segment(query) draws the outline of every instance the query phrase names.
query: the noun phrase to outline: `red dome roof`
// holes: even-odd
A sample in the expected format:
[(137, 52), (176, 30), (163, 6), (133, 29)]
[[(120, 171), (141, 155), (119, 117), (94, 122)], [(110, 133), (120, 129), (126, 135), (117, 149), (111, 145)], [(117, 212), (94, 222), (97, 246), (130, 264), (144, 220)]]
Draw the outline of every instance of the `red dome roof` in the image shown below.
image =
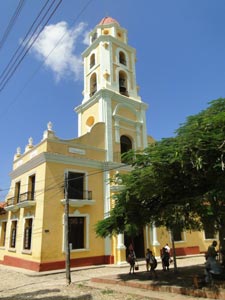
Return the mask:
[(114, 19), (110, 17), (104, 17), (98, 25), (105, 25), (115, 23), (118, 25), (120, 24)]

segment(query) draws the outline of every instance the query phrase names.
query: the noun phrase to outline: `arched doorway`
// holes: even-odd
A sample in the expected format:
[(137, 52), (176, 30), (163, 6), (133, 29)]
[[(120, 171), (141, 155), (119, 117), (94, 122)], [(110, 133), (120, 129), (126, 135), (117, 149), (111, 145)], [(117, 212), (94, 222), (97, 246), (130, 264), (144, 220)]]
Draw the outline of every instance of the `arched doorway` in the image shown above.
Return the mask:
[(145, 256), (144, 239), (144, 237), (143, 230), (140, 230), (139, 234), (137, 236), (133, 237), (131, 237), (126, 234), (124, 234), (124, 243), (126, 247), (126, 257), (128, 256), (129, 250), (129, 246), (132, 244), (133, 247), (137, 258), (144, 258)]

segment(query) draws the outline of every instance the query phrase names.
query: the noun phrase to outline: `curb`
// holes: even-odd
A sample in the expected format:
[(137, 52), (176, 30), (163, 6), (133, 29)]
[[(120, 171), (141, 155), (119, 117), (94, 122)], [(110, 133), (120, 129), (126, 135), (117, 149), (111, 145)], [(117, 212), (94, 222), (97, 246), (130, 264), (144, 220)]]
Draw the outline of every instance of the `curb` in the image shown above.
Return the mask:
[(152, 283), (140, 283), (137, 281), (123, 281), (119, 279), (115, 278), (103, 278), (97, 277), (99, 278), (92, 278), (91, 281), (92, 282), (108, 284), (115, 284), (134, 288), (145, 289), (150, 290), (156, 292), (161, 292), (178, 294), (188, 296), (205, 298), (225, 300), (225, 290), (216, 288), (212, 291), (213, 288), (210, 290), (206, 288), (198, 289), (191, 288), (187, 288), (176, 286), (172, 286), (160, 285)]

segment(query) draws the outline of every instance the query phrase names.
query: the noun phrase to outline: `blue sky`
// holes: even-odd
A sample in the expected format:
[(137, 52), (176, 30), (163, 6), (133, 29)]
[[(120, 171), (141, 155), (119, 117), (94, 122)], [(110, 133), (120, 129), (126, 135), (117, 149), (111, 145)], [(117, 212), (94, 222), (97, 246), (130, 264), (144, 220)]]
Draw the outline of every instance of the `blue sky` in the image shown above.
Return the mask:
[[(187, 116), (195, 114), (207, 107), (209, 101), (225, 96), (225, 23), (224, 18), (225, 0), (154, 0), (63, 0), (59, 7), (42, 34), (25, 57), (12, 77), (0, 93), (0, 136), (0, 200), (4, 199), (10, 184), (9, 174), (12, 168), (13, 157), (16, 152), (17, 147), (21, 147), (22, 154), (31, 136), (35, 145), (39, 143), (49, 121), (53, 122), (53, 129), (58, 137), (64, 139), (69, 139), (77, 137), (77, 116), (73, 109), (82, 102), (83, 79), (81, 59), (81, 54), (87, 46), (86, 41), (87, 33), (95, 27), (104, 16), (110, 16), (116, 19), (120, 25), (128, 30), (128, 43), (137, 50), (136, 76), (142, 100), (149, 105), (147, 113), (147, 122), (148, 134), (153, 136), (157, 140), (168, 137), (173, 136), (176, 129), (185, 121)], [(45, 2), (44, 0), (27, 0), (5, 42), (0, 49), (0, 74), (4, 70), (15, 51), (22, 42), (24, 37), (35, 18)], [(0, 38), (1, 38), (19, 2), (15, 0), (0, 1)]]

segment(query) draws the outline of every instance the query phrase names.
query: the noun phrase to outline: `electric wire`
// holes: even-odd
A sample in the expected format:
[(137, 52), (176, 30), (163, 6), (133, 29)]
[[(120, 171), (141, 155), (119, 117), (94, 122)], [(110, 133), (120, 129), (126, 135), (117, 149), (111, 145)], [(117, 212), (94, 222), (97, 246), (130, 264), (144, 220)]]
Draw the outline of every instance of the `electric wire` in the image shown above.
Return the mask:
[[(114, 167), (105, 169), (103, 170), (91, 172), (85, 175), (86, 176), (81, 176), (76, 178), (68, 179), (66, 180), (69, 182), (83, 178), (87, 178), (91, 176), (97, 175), (103, 173), (112, 171), (117, 170), (121, 168), (127, 167), (128, 165), (123, 164), (119, 166), (118, 165)], [(64, 181), (64, 179), (59, 182), (55, 183), (52, 183), (52, 187), (51, 185), (46, 188), (42, 190), (37, 191), (39, 196), (44, 193), (50, 191), (59, 187), (60, 184), (60, 188), (64, 188), (65, 179)], [(46, 181), (46, 179), (55, 178), (53, 179), (62, 178), (62, 174), (61, 176), (55, 177), (48, 177), (42, 180), (37, 181), (38, 183)], [(1, 189), (1, 191), (11, 190), (11, 191), (16, 188), (14, 187), (12, 187), (8, 189)], [(27, 184), (23, 184), (25, 185), (21, 185), (21, 187), (25, 187), (29, 185)]]
[[(74, 20), (72, 24), (74, 25), (75, 23), (78, 19), (84, 12), (93, 0), (89, 0), (84, 6)], [(65, 36), (67, 34), (64, 34), (58, 41), (56, 44), (56, 45), (51, 51), (45, 59), (45, 60), (41, 65), (41, 67), (46, 60), (51, 54), (53, 51), (60, 43)], [(5, 191), (9, 191), (14, 188), (7, 188), (5, 189), (1, 189), (1, 191), (0, 192)], [(63, 0), (60, 0), (60, 3), (58, 3), (58, 5), (61, 4), (61, 1)], [(45, 8), (43, 7), (39, 14), (41, 13), (41, 11)], [(37, 71), (35, 72), (39, 71), (40, 67), (39, 67)], [(93, 174), (90, 174), (87, 176), (91, 176)], [(31, 29), (33, 25), (32, 23), (31, 27)], [(38, 37), (34, 40), (36, 41), (36, 40)], [(57, 5), (56, 10), (58, 7)], [(28, 35), (27, 33), (26, 38)], [(114, 168), (116, 169), (119, 167)], [(46, 1), (49, 2), (49, 1), (50, 0)], [(36, 20), (38, 18), (37, 16)], [(34, 20), (33, 24), (35, 22)], [(46, 4), (45, 7), (47, 4), (46, 2)], [(1, 75), (0, 77), (1, 79)], [(122, 167), (124, 167), (123, 165)], [(112, 168), (111, 170), (113, 170)], [(94, 173), (93, 176), (94, 175), (95, 175)]]
[(14, 53), (7, 65), (0, 75), (0, 79), (2, 78), (9, 69), (11, 64), (15, 62), (13, 61), (17, 59), (16, 56), (20, 49), (23, 47), (28, 36), (30, 36), (31, 32), (32, 29), (35, 24), (42, 13), (49, 2), (51, 0), (48, 0), (44, 3), (46, 4), (42, 7), (37, 16), (30, 27), (22, 41)]
[[(0, 117), (1, 119), (5, 117), (10, 109), (10, 108), (18, 99), (29, 84), (31, 81), (39, 71), (49, 57), (55, 49), (55, 48), (59, 46), (64, 37), (65, 37), (66, 33), (58, 40), (58, 41), (55, 46), (49, 53), (39, 66), (32, 74), (28, 79), (15, 97), (13, 98), (5, 112), (2, 112), (2, 114), (0, 114)], [(91, 3), (94, 0), (89, 0), (83, 7), (76, 17), (74, 19), (72, 23), (73, 26), (79, 18), (85, 11)]]
[[(55, 191), (56, 187), (58, 190), (51, 196), (54, 197), (57, 195), (62, 193), (62, 188), (64, 188), (64, 186), (65, 180), (60, 182), (59, 182), (48, 188), (43, 190), (39, 190), (35, 191), (37, 192), (36, 196), (40, 196), (43, 192), (43, 194), (54, 189)], [(69, 182), (80, 179), (86, 177), (88, 177), (100, 174), (106, 172), (112, 171), (113, 170), (117, 170), (125, 167), (129, 165), (122, 165), (111, 168), (103, 169), (105, 170), (96, 171), (92, 173), (87, 174), (84, 176), (78, 176), (77, 178), (67, 179), (68, 183)], [(33, 237), (38, 234), (42, 233), (42, 229), (40, 226), (39, 228), (35, 228), (34, 232), (33, 230), (32, 233), (32, 237)], [(16, 234), (16, 239), (20, 239), (24, 237), (24, 233), (23, 231), (21, 232)], [(104, 214), (106, 216), (110, 213), (108, 212)], [(63, 176), (59, 176), (60, 178)], [(7, 224), (7, 221), (3, 221), (6, 222)], [(52, 198), (47, 198), (50, 199)], [(40, 182), (39, 180), (38, 182)]]
[(19, 4), (18, 4), (14, 13), (10, 20), (8, 25), (0, 41), (0, 51), (1, 49), (4, 45), (7, 39), (15, 24), (18, 17), (19, 16), (22, 9), (25, 3), (25, 0), (20, 0)]
[(25, 51), (25, 54), (19, 54), (23, 56), (22, 57), (18, 57), (18, 62), (16, 62), (16, 66), (12, 65), (7, 73), (1, 81), (0, 84), (0, 92), (1, 92), (12, 77), (19, 66), (24, 59), (27, 54), (44, 29), (47, 24), (54, 14), (58, 8), (62, 1), (63, 0), (59, 0), (59, 1), (56, 6), (53, 10), (50, 15), (42, 26), (38, 33), (36, 35), (36, 32), (41, 23), (44, 19), (49, 11), (53, 5), (55, 1), (55, 0), (47, 11), (44, 16), (39, 23), (35, 30), (34, 34), (31, 35), (31, 36), (26, 43), (26, 46), (29, 45), (26, 49), (26, 47), (24, 47)]
[[(47, 192), (57, 188), (58, 190), (51, 196), (54, 197), (57, 195), (62, 193), (62, 188), (64, 188), (64, 186), (65, 180), (62, 181), (58, 182), (58, 183), (51, 186), (46, 189), (42, 190), (37, 190), (35, 196), (36, 194), (36, 197), (41, 195)], [(117, 170), (120, 168), (124, 168), (124, 167), (129, 165), (124, 165), (113, 167), (115, 168), (110, 168), (87, 174), (84, 176), (78, 176), (77, 178), (67, 179), (68, 183), (69, 182), (80, 179), (86, 177), (88, 177), (100, 174), (108, 171)], [(32, 232), (32, 237), (43, 232), (41, 226), (40, 228), (36, 228), (35, 231)], [(17, 233), (16, 238), (19, 239), (25, 236), (23, 232), (21, 233)], [(104, 214), (105, 216), (110, 213), (108, 212)], [(59, 176), (60, 178), (63, 176)], [(48, 198), (49, 200), (52, 198)], [(3, 221), (6, 222), (7, 224), (7, 221)], [(26, 185), (25, 185), (23, 186), (28, 186)], [(38, 182), (40, 182), (39, 180)]]

